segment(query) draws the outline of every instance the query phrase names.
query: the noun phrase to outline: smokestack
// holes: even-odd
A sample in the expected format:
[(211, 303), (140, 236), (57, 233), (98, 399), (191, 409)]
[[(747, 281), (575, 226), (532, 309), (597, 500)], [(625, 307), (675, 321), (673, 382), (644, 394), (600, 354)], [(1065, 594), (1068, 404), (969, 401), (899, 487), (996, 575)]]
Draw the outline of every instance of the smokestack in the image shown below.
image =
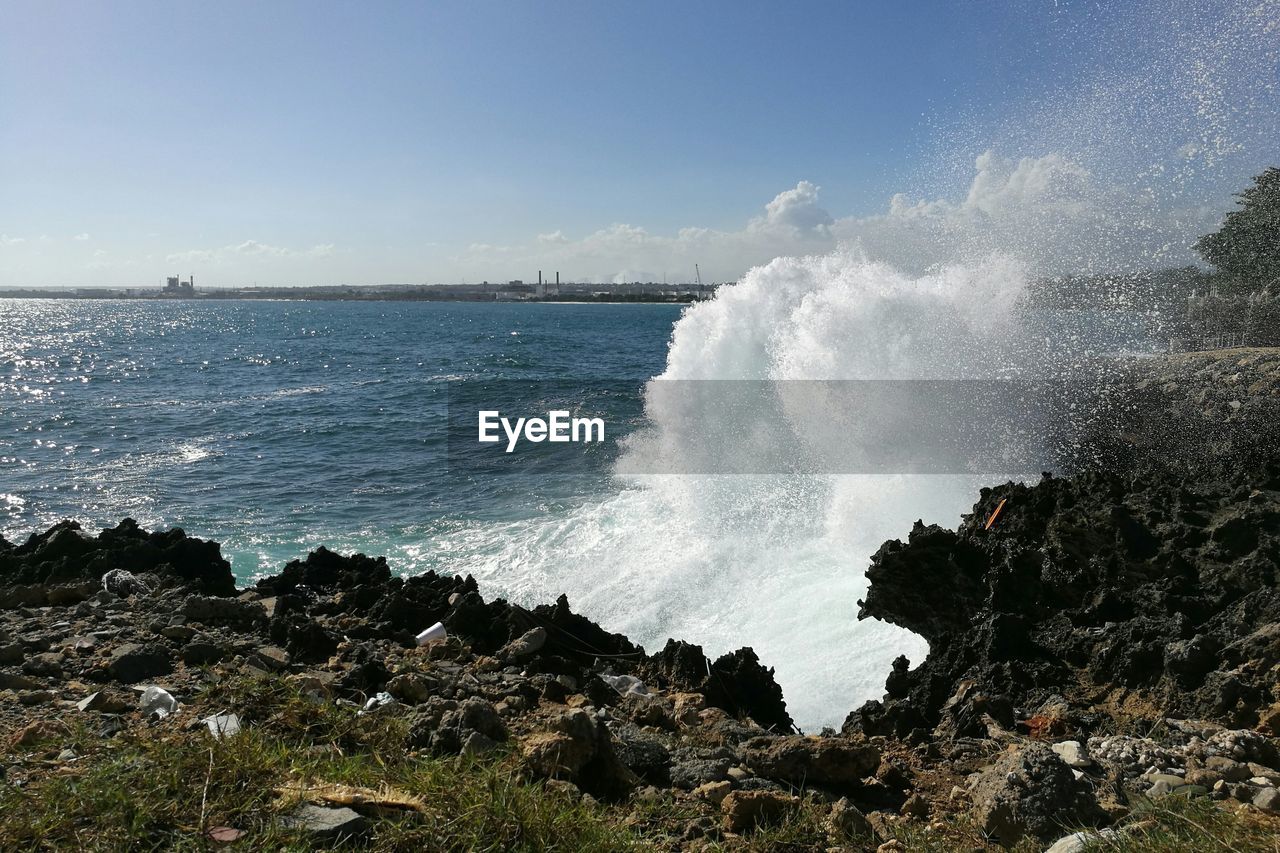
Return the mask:
[(538, 284), (541, 285), (542, 283), (542, 272), (540, 269), (538, 272)]
[(557, 287), (559, 286), (560, 282), (560, 276), (559, 271), (556, 271), (555, 276), (555, 282)]

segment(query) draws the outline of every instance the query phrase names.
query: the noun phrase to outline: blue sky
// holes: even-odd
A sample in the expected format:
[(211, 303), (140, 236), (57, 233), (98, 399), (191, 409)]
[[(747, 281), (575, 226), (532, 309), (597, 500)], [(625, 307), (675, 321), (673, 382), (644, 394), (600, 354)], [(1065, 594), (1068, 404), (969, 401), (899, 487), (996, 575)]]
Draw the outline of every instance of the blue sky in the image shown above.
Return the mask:
[[(1002, 180), (1017, 173), (1020, 158), (1062, 154), (1081, 162), (1088, 152), (1058, 150), (1059, 132), (1042, 109), (1047, 93), (1118, 88), (1149, 60), (1142, 52), (1110, 49), (1130, 24), (1097, 4), (983, 1), (974, 3), (723, 3), (473, 2), (450, 3), (197, 3), (0, 2), (0, 285), (153, 285), (169, 272), (193, 273), (207, 285), (452, 281), (534, 276), (537, 265), (568, 266), (565, 277), (689, 276), (685, 266), (700, 255), (710, 277), (728, 279), (774, 252), (822, 250), (865, 218), (884, 215), (895, 192), (964, 204), (976, 159), (989, 147), (1010, 161)], [(1251, 141), (1232, 154), (1250, 168), (1264, 156)], [(1244, 127), (1253, 130), (1276, 102), (1272, 89)], [(1016, 132), (1031, 115), (1042, 137)], [(788, 190), (777, 217), (764, 207)], [(1218, 208), (1225, 186), (1210, 182)]]

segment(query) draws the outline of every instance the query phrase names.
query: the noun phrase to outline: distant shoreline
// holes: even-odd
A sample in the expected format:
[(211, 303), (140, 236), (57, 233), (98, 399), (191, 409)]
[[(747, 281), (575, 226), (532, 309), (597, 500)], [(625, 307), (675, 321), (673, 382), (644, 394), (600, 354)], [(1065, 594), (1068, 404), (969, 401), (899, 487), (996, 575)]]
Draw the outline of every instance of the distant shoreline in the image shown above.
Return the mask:
[(658, 298), (605, 297), (594, 299), (472, 299), (452, 297), (438, 298), (371, 297), (259, 296), (240, 295), (206, 298), (183, 298), (128, 296), (116, 294), (99, 296), (35, 294), (0, 292), (0, 300), (6, 299), (88, 301), (122, 301), (174, 303), (179, 302), (213, 302), (246, 301), (281, 302), (294, 301), (319, 302), (422, 302), (464, 304), (536, 304), (569, 305), (618, 304), (686, 305), (707, 301), (708, 297), (662, 299)]
[(717, 289), (717, 285), (660, 285), (650, 284), (601, 285), (597, 290), (579, 284), (569, 293), (539, 295), (530, 287), (516, 289), (487, 283), (482, 285), (395, 285), (364, 287), (316, 287), (233, 289), (174, 294), (157, 288), (79, 288), (64, 290), (15, 288), (0, 290), (0, 299), (128, 300), (141, 301), (189, 302), (243, 300), (380, 302), (535, 303), (590, 304), (689, 304), (710, 299)]

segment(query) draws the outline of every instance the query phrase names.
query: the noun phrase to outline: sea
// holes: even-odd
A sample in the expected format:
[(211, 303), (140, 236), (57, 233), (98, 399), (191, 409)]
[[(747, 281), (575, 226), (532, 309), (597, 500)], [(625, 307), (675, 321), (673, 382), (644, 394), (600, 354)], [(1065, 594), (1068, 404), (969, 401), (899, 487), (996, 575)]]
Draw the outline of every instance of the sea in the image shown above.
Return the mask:
[[(927, 652), (925, 641), (897, 627), (856, 618), (869, 558), (885, 540), (905, 536), (917, 519), (954, 526), (975, 501), (978, 486), (1032, 472), (961, 475), (783, 473), (633, 475), (624, 464), (652, 454), (682, 454), (678, 438), (691, 428), (721, 429), (713, 399), (652, 394), (655, 379), (768, 381), (990, 375), (992, 365), (1077, 358), (1086, 338), (1078, 323), (1031, 324), (1011, 309), (1025, 283), (1019, 267), (999, 260), (912, 276), (838, 252), (819, 258), (778, 259), (696, 305), (185, 300), (0, 300), (0, 535), (15, 543), (65, 518), (93, 531), (131, 517), (150, 529), (174, 527), (218, 542), (242, 586), (317, 548), (386, 556), (393, 572), (473, 574), (485, 594), (537, 605), (566, 593), (574, 609), (656, 651), (669, 636), (700, 644), (712, 656), (750, 645), (776, 673), (794, 717), (806, 731), (836, 725), (860, 702), (880, 696), (890, 663), (901, 654), (917, 664)], [(449, 406), (478, 381), (593, 390), (585, 405), (608, 422), (610, 442), (577, 454), (574, 465), (539, 465), (488, 472), (450, 449)], [(808, 399), (800, 411), (781, 395), (768, 416), (738, 413), (730, 441), (775, 437), (830, 415)], [(1110, 331), (1105, 347), (1149, 345), (1131, 323)]]
[(445, 426), (450, 384), (475, 379), (605, 381), (632, 394), (609, 413), (610, 433), (630, 431), (639, 416), (644, 381), (662, 371), (669, 337), (682, 309), (678, 305), (196, 300), (40, 300), (0, 300), (0, 493), (1, 534), (13, 542), (64, 518), (75, 519), (88, 529), (113, 525), (126, 515), (149, 527), (181, 526), (187, 533), (220, 541), (238, 579), (246, 584), (319, 546), (386, 556), (404, 573), (455, 569), (449, 554), (431, 545), (475, 524), (552, 516), (611, 488), (609, 458), (576, 468), (572, 478), (519, 471), (482, 481), (448, 467)]

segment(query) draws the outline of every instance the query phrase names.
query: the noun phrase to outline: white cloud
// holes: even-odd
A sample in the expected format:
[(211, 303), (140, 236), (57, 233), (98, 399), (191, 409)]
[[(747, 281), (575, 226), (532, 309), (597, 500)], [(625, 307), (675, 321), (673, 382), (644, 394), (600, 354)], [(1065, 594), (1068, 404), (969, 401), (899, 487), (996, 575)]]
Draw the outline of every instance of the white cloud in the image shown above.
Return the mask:
[(474, 273), (497, 266), (512, 273), (524, 268), (561, 270), (566, 280), (610, 282), (617, 281), (692, 281), (697, 263), (705, 270), (704, 279), (735, 277), (747, 267), (767, 261), (780, 254), (823, 252), (834, 246), (831, 215), (818, 205), (819, 186), (801, 180), (794, 188), (783, 191), (765, 205), (763, 214), (751, 219), (740, 231), (724, 231), (702, 227), (684, 227), (671, 236), (656, 233), (634, 224), (616, 223), (574, 240), (559, 230), (538, 235), (529, 244), (506, 246), (476, 243), (451, 260), (457, 267)]
[(87, 241), (90, 239), (90, 235), (87, 233), (81, 233), (74, 236), (72, 240), (79, 241)]
[(265, 255), (284, 256), (289, 254), (289, 250), (264, 244), (254, 240), (247, 240), (242, 243), (229, 248), (234, 252), (238, 254), (257, 255)]
[(21, 237), (12, 237), (6, 234), (0, 234), (0, 245), (20, 245), (27, 242), (25, 238)]
[(883, 214), (834, 218), (819, 202), (820, 187), (803, 180), (778, 194), (736, 232), (689, 226), (670, 235), (656, 234), (636, 225), (619, 223), (572, 240), (560, 231), (540, 235), (524, 245), (474, 244), (452, 262), (470, 273), (495, 267), (514, 273), (524, 268), (561, 270), (566, 280), (601, 281), (624, 280), (692, 280), (695, 262), (704, 270), (704, 279), (728, 279), (777, 256), (826, 253), (840, 244), (854, 244), (871, 257), (913, 272), (998, 251), (1015, 256), (1036, 272), (1061, 272), (1190, 262), (1189, 243), (1211, 223), (1211, 212), (1157, 210), (1151, 198), (1137, 191), (1103, 185), (1084, 166), (1058, 153), (1014, 160), (988, 150), (975, 158), (968, 187), (960, 198), (921, 199), (898, 194), (889, 199)]
[(476, 255), (489, 256), (508, 254), (514, 251), (513, 247), (503, 246), (485, 243), (472, 243), (468, 248), (469, 252)]
[(216, 260), (218, 250), (197, 249), (180, 252), (172, 253), (166, 256), (165, 260), (170, 263), (193, 264), (193, 263), (200, 264), (211, 263)]
[(766, 205), (765, 217), (752, 220), (749, 226), (752, 230), (777, 229), (788, 229), (798, 235), (829, 236), (829, 230), (834, 221), (829, 213), (817, 204), (820, 187), (802, 179), (794, 188), (780, 193)]
[(89, 262), (85, 263), (85, 269), (96, 271), (131, 269), (138, 267), (137, 261), (132, 259), (115, 259), (107, 250), (99, 248), (91, 253)]
[(300, 250), (266, 244), (256, 240), (249, 239), (239, 243), (212, 249), (195, 249), (172, 253), (166, 256), (167, 263), (188, 264), (218, 264), (227, 263), (244, 258), (320, 258), (333, 256), (335, 249), (335, 244), (319, 244), (308, 249)]

